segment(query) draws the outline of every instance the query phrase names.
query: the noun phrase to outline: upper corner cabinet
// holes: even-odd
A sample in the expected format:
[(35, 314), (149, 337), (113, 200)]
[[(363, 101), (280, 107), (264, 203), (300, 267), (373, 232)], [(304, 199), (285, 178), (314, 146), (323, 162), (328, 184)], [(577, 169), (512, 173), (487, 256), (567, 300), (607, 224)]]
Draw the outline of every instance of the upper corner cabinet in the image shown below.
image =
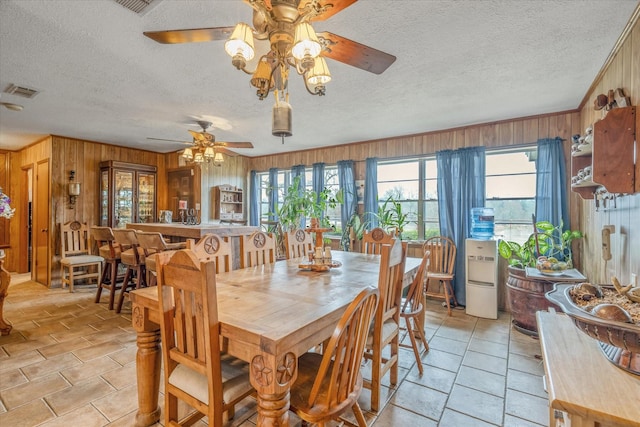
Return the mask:
[(100, 225), (115, 228), (125, 228), (127, 223), (152, 223), (156, 217), (157, 170), (155, 166), (135, 164), (116, 161), (106, 161), (100, 163)]

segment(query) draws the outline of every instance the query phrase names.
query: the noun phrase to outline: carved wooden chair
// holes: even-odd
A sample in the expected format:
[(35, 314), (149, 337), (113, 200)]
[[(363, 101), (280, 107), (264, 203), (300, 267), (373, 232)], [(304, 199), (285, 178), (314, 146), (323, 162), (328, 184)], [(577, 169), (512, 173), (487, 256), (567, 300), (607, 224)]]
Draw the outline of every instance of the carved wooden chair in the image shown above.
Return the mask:
[[(400, 326), (400, 309), (402, 286), (407, 250), (407, 243), (394, 238), (391, 245), (382, 245), (380, 269), (378, 287), (380, 294), (380, 302), (377, 308), (373, 325), (368, 338), (364, 358), (372, 361), (371, 372), (371, 380), (364, 382), (365, 387), (371, 389), (371, 410), (377, 412), (381, 407), (381, 381), (385, 374), (390, 371), (390, 384), (395, 385), (398, 381), (399, 330)], [(388, 352), (384, 351), (388, 348)]]
[(314, 242), (310, 233), (308, 233), (301, 229), (296, 229), (285, 233), (285, 242), (287, 254), (286, 259), (297, 258), (307, 256), (308, 253), (312, 253)]
[(145, 279), (148, 286), (154, 286), (157, 280), (156, 267), (156, 260), (153, 254), (171, 250), (184, 249), (186, 246), (186, 242), (170, 243), (166, 242), (161, 233), (157, 232), (150, 232), (136, 231), (136, 236), (145, 256), (145, 268), (146, 274)]
[(420, 356), (420, 351), (416, 338), (416, 334), (420, 339), (424, 351), (428, 351), (429, 347), (424, 330), (424, 277), (429, 268), (430, 254), (427, 250), (423, 256), (420, 266), (409, 288), (406, 296), (402, 301), (400, 316), (405, 322), (406, 331), (410, 339), (411, 345), (400, 342), (400, 347), (412, 348), (417, 364), (420, 376), (423, 374), (423, 368)]
[(121, 262), (126, 268), (126, 269), (116, 308), (116, 313), (120, 313), (124, 302), (124, 298), (130, 288), (138, 289), (146, 286), (145, 271), (145, 259), (144, 250), (140, 247), (135, 230), (129, 229), (112, 229), (115, 239), (121, 249)]
[[(430, 266), (426, 276), (427, 282), (427, 296), (439, 298), (444, 298), (447, 308), (449, 317), (451, 314), (451, 299), (457, 307), (457, 302), (454, 291), (452, 282), (454, 277), (454, 272), (457, 248), (453, 240), (443, 236), (438, 236), (427, 239), (423, 245), (423, 252), (429, 251), (431, 256), (430, 261)], [(436, 281), (438, 285), (438, 292), (430, 291), (431, 281)]]
[(216, 273), (220, 273), (227, 272), (232, 270), (232, 247), (228, 237), (221, 237), (215, 234), (208, 233), (204, 235), (197, 243), (192, 239), (187, 240), (187, 248), (192, 250), (198, 259), (202, 261), (214, 260), (216, 267)]
[[(218, 318), (214, 261), (201, 262), (191, 250), (186, 249), (173, 252), (161, 252), (156, 255), (157, 261), (158, 289), (161, 313), (161, 333), (164, 368), (165, 426), (189, 426), (207, 415), (209, 426), (219, 427), (223, 426), (223, 414), (227, 412), (229, 420), (233, 418), (235, 405), (254, 391), (250, 383), (248, 364), (220, 352), (220, 326)], [(180, 400), (197, 410), (179, 419), (178, 400)]]
[(98, 255), (94, 255), (90, 253), (89, 237), (88, 226), (77, 221), (72, 221), (62, 225), (61, 230), (61, 261), (60, 259), (62, 287), (69, 285), (70, 292), (74, 292), (74, 284), (76, 280), (91, 279), (95, 278), (99, 284), (102, 273), (102, 266), (104, 259)]
[(381, 254), (381, 248), (383, 244), (391, 244), (395, 234), (393, 231), (389, 233), (385, 232), (382, 228), (377, 227), (369, 231), (365, 230), (362, 240), (361, 245), (361, 252), (369, 254)]
[(109, 290), (109, 303), (108, 307), (111, 311), (114, 307), (116, 291), (118, 290), (117, 283), (122, 278), (118, 276), (118, 267), (121, 261), (121, 253), (120, 246), (115, 242), (115, 238), (111, 227), (91, 226), (91, 235), (98, 249), (99, 255), (103, 257), (105, 261), (105, 265), (103, 269), (96, 293), (95, 303), (99, 303), (101, 297), (102, 289)]
[(257, 231), (248, 236), (242, 236), (240, 248), (241, 258), (241, 268), (245, 268), (272, 263), (275, 263), (275, 256), (276, 246), (275, 239), (271, 233), (266, 233), (261, 231)]
[(291, 403), (290, 409), (305, 421), (322, 425), (327, 421), (336, 420), (351, 407), (356, 418), (359, 427), (367, 427), (366, 421), (357, 400), (363, 387), (363, 380), (360, 370), (365, 345), (370, 325), (378, 303), (379, 291), (373, 287), (364, 288), (348, 307), (336, 327), (325, 348), (324, 354), (310, 352), (303, 355), (298, 359), (298, 376), (291, 390)]

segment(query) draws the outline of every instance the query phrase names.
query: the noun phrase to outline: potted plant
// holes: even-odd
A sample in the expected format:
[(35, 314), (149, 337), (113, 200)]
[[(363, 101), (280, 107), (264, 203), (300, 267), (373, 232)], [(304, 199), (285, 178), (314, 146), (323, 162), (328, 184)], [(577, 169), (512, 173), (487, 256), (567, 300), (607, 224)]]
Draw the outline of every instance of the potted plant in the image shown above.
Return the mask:
[(292, 183), (286, 190), (284, 194), (283, 201), (279, 208), (277, 213), (278, 219), (282, 227), (286, 231), (290, 231), (296, 229), (301, 228), (302, 220), (304, 218), (318, 219), (318, 226), (323, 227), (329, 227), (329, 219), (324, 215), (328, 207), (334, 208), (338, 201), (331, 193), (330, 189), (324, 188), (318, 196), (314, 190), (300, 189), (300, 177), (295, 177)]
[(397, 201), (390, 195), (379, 208), (376, 216), (379, 222), (380, 227), (387, 231), (396, 231), (397, 234), (401, 239), (404, 228), (408, 223), (408, 213), (403, 213), (401, 203)]
[(553, 283), (558, 281), (558, 278), (550, 278), (546, 280), (527, 277), (525, 267), (535, 267), (539, 256), (544, 256), (566, 262), (569, 269), (573, 266), (571, 244), (575, 240), (583, 237), (583, 233), (579, 231), (563, 230), (563, 223), (556, 226), (546, 220), (534, 223), (535, 230), (523, 244), (511, 241), (500, 240), (498, 244), (498, 251), (501, 256), (508, 260), (507, 297), (514, 326), (518, 330), (529, 335), (537, 336), (537, 326), (535, 318), (535, 312), (556, 306), (546, 299), (544, 294), (553, 289)]

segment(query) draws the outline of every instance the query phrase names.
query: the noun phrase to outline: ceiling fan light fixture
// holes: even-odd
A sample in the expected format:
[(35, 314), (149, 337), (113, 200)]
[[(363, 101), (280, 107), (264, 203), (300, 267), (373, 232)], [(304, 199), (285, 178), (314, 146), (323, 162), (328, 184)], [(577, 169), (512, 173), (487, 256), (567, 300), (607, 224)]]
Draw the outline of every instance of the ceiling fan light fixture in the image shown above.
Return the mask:
[(292, 56), (300, 61), (304, 58), (308, 56), (315, 59), (320, 54), (322, 47), (319, 42), (318, 38), (312, 26), (306, 22), (301, 22), (295, 28), (295, 36), (294, 43), (291, 49)]
[(250, 61), (255, 55), (253, 35), (252, 30), (246, 23), (241, 22), (236, 25), (230, 38), (225, 43), (225, 50), (233, 59), (234, 66), (238, 68), (235, 62), (237, 58), (246, 61)]
[(266, 97), (269, 91), (274, 87), (274, 83), (272, 77), (272, 70), (271, 66), (264, 56), (258, 63), (256, 70), (253, 74), (250, 81), (251, 85), (257, 88), (257, 95), (261, 101)]
[(202, 163), (204, 162), (204, 158), (202, 153), (200, 152), (196, 152), (198, 153), (195, 153), (193, 161), (196, 163)]
[(191, 148), (187, 148), (183, 150), (182, 157), (187, 160), (192, 160), (193, 158), (193, 153)]
[(312, 86), (323, 85), (331, 81), (331, 74), (328, 68), (326, 61), (323, 57), (319, 57), (315, 59), (315, 64), (313, 68), (309, 72), (308, 70), (306, 78), (308, 84)]
[(213, 162), (215, 166), (222, 166), (223, 161), (224, 163), (224, 158), (221, 152), (216, 152), (214, 158), (213, 157)]
[(208, 159), (212, 159), (214, 158), (216, 154), (213, 147), (206, 147), (204, 151), (204, 158), (208, 160)]

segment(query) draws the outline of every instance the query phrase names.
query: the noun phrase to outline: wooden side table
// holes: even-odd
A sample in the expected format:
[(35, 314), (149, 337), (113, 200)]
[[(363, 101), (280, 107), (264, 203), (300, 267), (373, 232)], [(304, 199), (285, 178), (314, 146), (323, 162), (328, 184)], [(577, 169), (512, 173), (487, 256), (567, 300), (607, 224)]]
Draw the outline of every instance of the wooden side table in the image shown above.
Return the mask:
[(546, 387), (549, 395), (550, 411), (549, 425), (558, 427), (562, 426), (585, 427), (638, 427), (640, 423), (640, 377), (627, 372), (617, 367), (607, 360), (601, 351), (596, 340), (579, 331), (568, 316), (557, 313), (552, 308), (550, 312), (538, 311), (536, 315), (545, 371)]
[(12, 325), (8, 323), (4, 320), (3, 313), (4, 300), (7, 295), (11, 277), (8, 271), (3, 267), (5, 256), (3, 251), (0, 255), (0, 335), (9, 335), (12, 328)]

